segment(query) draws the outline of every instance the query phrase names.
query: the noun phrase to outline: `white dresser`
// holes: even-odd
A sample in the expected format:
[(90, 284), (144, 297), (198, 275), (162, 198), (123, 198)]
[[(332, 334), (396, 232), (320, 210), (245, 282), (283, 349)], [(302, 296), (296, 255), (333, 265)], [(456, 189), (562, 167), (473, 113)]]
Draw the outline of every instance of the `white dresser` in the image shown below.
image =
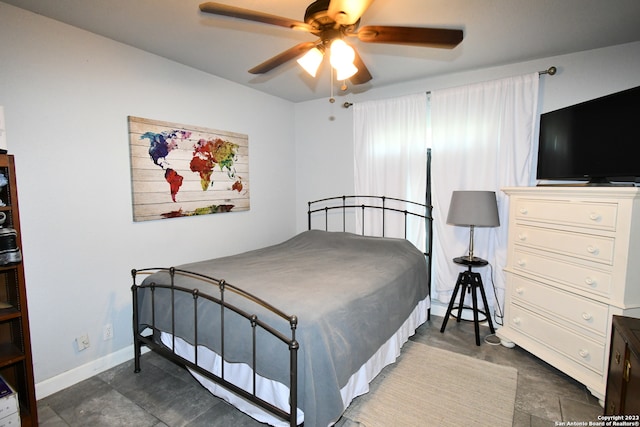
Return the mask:
[(605, 395), (612, 320), (613, 314), (640, 317), (640, 189), (633, 187), (572, 187), (550, 186), (505, 188), (510, 203), (508, 255), (506, 273), (505, 320), (497, 333), (506, 347), (516, 344), (584, 384), (603, 403)]

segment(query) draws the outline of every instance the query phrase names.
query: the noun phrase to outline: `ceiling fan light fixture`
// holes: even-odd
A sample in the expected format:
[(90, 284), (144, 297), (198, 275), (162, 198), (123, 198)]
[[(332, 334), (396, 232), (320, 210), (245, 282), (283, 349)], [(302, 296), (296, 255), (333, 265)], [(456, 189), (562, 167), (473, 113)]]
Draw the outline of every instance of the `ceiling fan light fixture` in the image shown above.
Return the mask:
[(336, 69), (338, 69), (344, 65), (349, 64), (353, 64), (355, 57), (355, 53), (354, 49), (341, 39), (336, 39), (332, 41), (330, 48), (330, 62), (332, 66)]
[(358, 68), (352, 63), (344, 63), (346, 64), (342, 64), (339, 68), (336, 68), (337, 73), (336, 76), (337, 80), (339, 81), (348, 79), (354, 75), (358, 72)]
[(340, 79), (349, 79), (353, 85), (361, 85), (370, 81), (373, 77), (360, 56), (341, 39), (345, 37), (355, 37), (361, 42), (381, 44), (394, 44), (434, 48), (453, 49), (462, 42), (464, 34), (462, 29), (432, 28), (382, 25), (360, 26), (362, 16), (374, 0), (313, 0), (305, 11), (304, 20), (300, 21), (244, 8), (210, 1), (200, 4), (200, 11), (204, 13), (283, 27), (295, 30), (301, 30), (315, 35), (318, 39), (314, 42), (302, 42), (270, 58), (247, 71), (252, 74), (264, 74), (292, 60), (300, 58), (299, 62), (310, 75), (315, 77), (325, 54), (329, 48), (331, 66), (331, 81), (337, 72)]
[(304, 56), (300, 57), (297, 61), (300, 65), (307, 73), (313, 77), (316, 77), (316, 74), (323, 59), (323, 54), (318, 47), (314, 47), (307, 52)]

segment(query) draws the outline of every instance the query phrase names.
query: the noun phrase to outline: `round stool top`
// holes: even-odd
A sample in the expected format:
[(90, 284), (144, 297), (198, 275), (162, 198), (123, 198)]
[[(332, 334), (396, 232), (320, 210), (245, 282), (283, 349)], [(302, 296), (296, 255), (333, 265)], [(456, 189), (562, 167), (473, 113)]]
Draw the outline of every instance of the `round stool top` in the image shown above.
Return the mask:
[(468, 256), (461, 256), (463, 257), (458, 257), (453, 259), (454, 263), (461, 265), (472, 266), (481, 267), (479, 266), (484, 266), (488, 265), (488, 261), (478, 257), (469, 258)]

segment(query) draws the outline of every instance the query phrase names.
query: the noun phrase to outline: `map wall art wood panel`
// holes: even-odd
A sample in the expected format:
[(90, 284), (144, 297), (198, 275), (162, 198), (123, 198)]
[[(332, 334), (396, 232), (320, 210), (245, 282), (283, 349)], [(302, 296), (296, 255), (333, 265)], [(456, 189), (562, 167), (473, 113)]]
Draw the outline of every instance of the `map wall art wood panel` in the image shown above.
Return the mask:
[(243, 134), (128, 116), (134, 221), (140, 221), (250, 210), (249, 163), (248, 136)]

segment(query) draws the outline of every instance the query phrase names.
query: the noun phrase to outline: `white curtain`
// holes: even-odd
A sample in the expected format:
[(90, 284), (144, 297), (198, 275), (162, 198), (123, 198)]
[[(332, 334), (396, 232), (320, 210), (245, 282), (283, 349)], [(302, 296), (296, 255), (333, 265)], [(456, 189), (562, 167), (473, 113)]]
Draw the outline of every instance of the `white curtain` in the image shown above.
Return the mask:
[[(355, 180), (355, 194), (360, 195), (371, 195), (392, 197), (425, 203), (426, 187), (427, 119), (427, 97), (425, 93), (384, 100), (354, 103), (354, 132), (355, 154), (354, 158)], [(425, 240), (425, 232), (424, 221), (410, 221), (407, 236), (418, 248), (424, 248)], [(399, 236), (398, 229), (404, 225), (398, 224), (388, 224), (390, 235)], [(366, 221), (365, 228), (377, 227), (376, 221)]]
[(533, 170), (536, 143), (534, 139), (538, 97), (538, 73), (449, 89), (432, 91), (430, 105), (432, 157), (432, 190), (434, 209), (434, 265), (433, 296), (439, 300), (448, 303), (461, 267), (453, 263), (451, 259), (468, 253), (469, 228), (447, 225), (446, 221), (452, 190), (484, 190), (496, 192), (501, 226), (496, 228), (475, 228), (474, 254), (489, 261), (491, 266), (476, 269), (481, 273), (490, 306), (494, 304), (492, 282), (497, 289), (497, 299), (503, 308), (504, 277), (503, 270), (506, 264), (508, 209), (508, 199), (499, 189), (508, 186), (527, 186), (533, 184)]

